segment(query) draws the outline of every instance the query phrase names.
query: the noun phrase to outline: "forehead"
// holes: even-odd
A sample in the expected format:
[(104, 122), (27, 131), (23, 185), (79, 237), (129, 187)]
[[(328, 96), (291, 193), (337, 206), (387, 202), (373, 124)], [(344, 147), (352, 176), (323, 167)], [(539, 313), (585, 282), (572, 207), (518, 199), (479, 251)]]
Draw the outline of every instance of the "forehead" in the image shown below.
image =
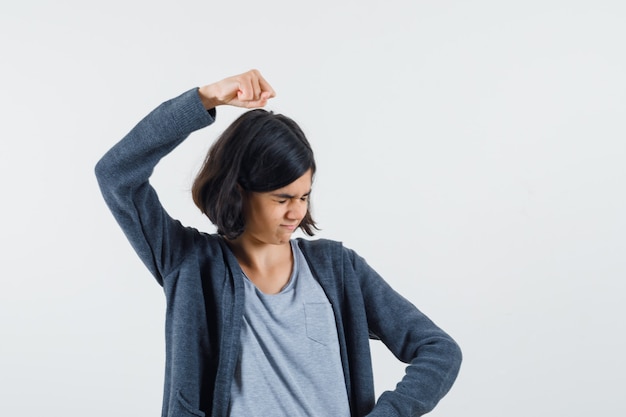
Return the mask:
[(312, 171), (308, 170), (307, 172), (297, 179), (291, 183), (285, 186), (269, 192), (261, 193), (262, 194), (273, 196), (279, 195), (281, 196), (300, 197), (307, 194), (311, 192), (312, 178)]
[(298, 189), (306, 188), (310, 189), (312, 182), (312, 172), (310, 169), (297, 179), (288, 185), (275, 191), (281, 190)]

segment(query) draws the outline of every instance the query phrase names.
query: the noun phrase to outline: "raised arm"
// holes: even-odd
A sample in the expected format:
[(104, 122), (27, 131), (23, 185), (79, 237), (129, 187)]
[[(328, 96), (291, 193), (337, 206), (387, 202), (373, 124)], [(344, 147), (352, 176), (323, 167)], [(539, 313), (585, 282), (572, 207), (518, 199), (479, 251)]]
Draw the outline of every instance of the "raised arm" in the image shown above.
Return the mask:
[(251, 71), (191, 90), (160, 105), (139, 122), (127, 135), (104, 155), (96, 165), (96, 174), (101, 191), (107, 204), (136, 252), (161, 285), (166, 276), (181, 262), (193, 242), (195, 231), (184, 227), (164, 210), (153, 187), (149, 184), (149, 179), (157, 163), (183, 141), (193, 132), (214, 122), (216, 106), (229, 105), (247, 108), (264, 106), (275, 93), (256, 69)]

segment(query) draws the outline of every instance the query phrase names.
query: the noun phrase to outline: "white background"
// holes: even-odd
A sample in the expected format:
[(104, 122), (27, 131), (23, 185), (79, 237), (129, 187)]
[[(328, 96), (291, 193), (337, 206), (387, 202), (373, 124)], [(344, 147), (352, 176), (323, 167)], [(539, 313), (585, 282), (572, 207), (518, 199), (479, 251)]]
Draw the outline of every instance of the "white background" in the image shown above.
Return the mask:
[[(341, 240), (365, 257), (389, 282), (459, 341), (465, 357), (458, 381), (431, 416), (624, 416), (625, 373), (626, 181), (626, 5), (621, 1), (309, 1), (57, 1), (4, 1), (0, 7), (0, 189), (2, 193), (0, 319), (0, 414), (4, 416), (155, 416), (160, 414), (164, 355), (164, 301), (162, 292), (137, 258), (105, 206), (96, 185), (92, 169), (99, 157), (157, 104), (184, 91), (255, 67), (260, 69), (279, 94), (268, 107), (298, 120), (314, 146), (319, 168), (314, 186), (313, 209), (323, 237)], [(211, 142), (239, 113), (237, 109), (220, 111), (218, 124), (196, 133), (160, 164), (153, 180), (168, 211), (188, 225), (213, 231), (191, 202), (189, 186)], [(373, 343), (376, 392), (393, 388), (404, 369), (381, 345)]]

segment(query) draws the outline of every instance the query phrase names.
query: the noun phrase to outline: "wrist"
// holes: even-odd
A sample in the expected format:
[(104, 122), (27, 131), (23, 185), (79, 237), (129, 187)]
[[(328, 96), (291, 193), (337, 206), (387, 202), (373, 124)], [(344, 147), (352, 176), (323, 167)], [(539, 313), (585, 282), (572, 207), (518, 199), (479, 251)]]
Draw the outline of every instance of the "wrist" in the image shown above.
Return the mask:
[(205, 109), (209, 110), (217, 107), (220, 103), (215, 94), (213, 90), (213, 85), (206, 85), (198, 89), (198, 93), (202, 103)]

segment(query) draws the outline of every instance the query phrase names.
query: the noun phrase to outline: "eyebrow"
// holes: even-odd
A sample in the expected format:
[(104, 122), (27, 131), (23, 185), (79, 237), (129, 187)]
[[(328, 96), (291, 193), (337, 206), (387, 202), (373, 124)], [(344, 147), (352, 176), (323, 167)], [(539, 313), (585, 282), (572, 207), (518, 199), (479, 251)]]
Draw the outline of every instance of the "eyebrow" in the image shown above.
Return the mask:
[[(271, 196), (273, 197), (287, 199), (291, 199), (296, 198), (296, 196), (285, 193), (272, 193)], [(311, 190), (310, 189), (307, 193), (303, 194), (300, 198), (309, 196), (311, 192)]]

